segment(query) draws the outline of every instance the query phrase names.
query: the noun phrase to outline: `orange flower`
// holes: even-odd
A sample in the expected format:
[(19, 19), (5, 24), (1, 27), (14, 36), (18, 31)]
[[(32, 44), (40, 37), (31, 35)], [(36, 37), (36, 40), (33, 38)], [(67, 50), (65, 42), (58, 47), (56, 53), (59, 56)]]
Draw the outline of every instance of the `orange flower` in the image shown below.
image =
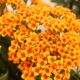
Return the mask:
[(44, 72), (41, 77), (41, 80), (51, 80), (50, 76), (46, 75)]
[(9, 51), (13, 52), (17, 52), (16, 51), (18, 47), (18, 46), (14, 44), (15, 45), (11, 45), (9, 48)]
[(49, 54), (48, 59), (48, 63), (52, 64), (56, 62), (56, 56), (50, 56)]
[(54, 78), (54, 80), (62, 80), (63, 75), (61, 74), (57, 74)]
[(32, 3), (41, 3), (42, 0), (31, 0)]
[(7, 29), (2, 30), (1, 33), (2, 37), (5, 37), (7, 35), (6, 30)]
[(45, 66), (44, 69), (43, 71), (42, 69), (42, 74), (47, 74), (45, 75), (50, 76), (52, 71), (53, 70), (49, 69), (50, 67), (49, 66)]
[(29, 79), (31, 80), (35, 80), (35, 76), (34, 72), (30, 71), (29, 74)]
[(31, 30), (36, 30), (36, 29), (39, 25), (39, 23), (33, 21), (29, 23), (28, 26)]
[(46, 66), (47, 62), (46, 60), (42, 59), (38, 59), (37, 66), (43, 68)]
[(22, 79), (24, 79), (28, 80), (29, 76), (29, 75), (28, 71), (24, 71), (22, 75), (21, 76)]
[(33, 71), (35, 76), (38, 76), (41, 72), (41, 68), (39, 67), (33, 67), (32, 70)]
[(2, 45), (0, 45), (0, 50), (2, 47)]

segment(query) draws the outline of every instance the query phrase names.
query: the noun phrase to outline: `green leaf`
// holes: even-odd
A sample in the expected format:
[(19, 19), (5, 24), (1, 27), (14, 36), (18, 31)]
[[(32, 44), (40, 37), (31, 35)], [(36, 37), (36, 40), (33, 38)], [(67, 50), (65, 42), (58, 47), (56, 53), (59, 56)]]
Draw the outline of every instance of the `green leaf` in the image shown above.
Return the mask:
[(35, 77), (35, 80), (41, 80), (41, 75), (39, 75)]
[(15, 30), (16, 28), (15, 32), (19, 27), (19, 25), (16, 25)]
[(53, 2), (61, 3), (62, 2), (63, 4), (64, 0), (50, 0)]
[(71, 71), (70, 80), (76, 79), (74, 80), (80, 80), (80, 76), (79, 78), (78, 74), (76, 74), (72, 69)]
[(32, 32), (38, 33), (42, 33), (41, 32), (40, 28), (39, 30), (33, 30)]
[(24, 1), (26, 4), (28, 0), (24, 0)]
[(51, 74), (50, 78), (52, 78), (52, 80), (54, 80), (54, 74)]

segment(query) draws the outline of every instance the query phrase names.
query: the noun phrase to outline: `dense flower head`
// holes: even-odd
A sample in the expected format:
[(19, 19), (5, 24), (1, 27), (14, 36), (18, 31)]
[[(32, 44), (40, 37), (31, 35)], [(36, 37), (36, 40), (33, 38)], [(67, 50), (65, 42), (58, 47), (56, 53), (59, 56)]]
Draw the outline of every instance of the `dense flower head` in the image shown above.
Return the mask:
[(29, 6), (23, 1), (21, 0), (7, 0), (6, 5), (10, 5), (15, 4), (15, 9), (11, 11), (9, 11), (6, 9), (5, 8), (4, 13), (1, 17), (0, 15), (0, 34), (2, 37), (9, 36), (11, 39), (11, 44), (8, 49), (9, 49), (8, 56), (9, 60), (16, 64), (18, 64), (18, 66), (22, 73), (21, 77), (25, 80), (36, 80), (36, 76), (40, 76), (41, 78), (41, 80), (52, 80), (51, 75), (54, 75), (54, 80), (69, 80), (70, 76), (70, 72), (72, 68), (73, 67), (77, 68), (80, 64), (79, 60), (80, 56), (80, 21), (73, 12), (69, 9), (59, 6), (52, 7), (46, 4), (36, 2), (41, 0), (32, 0), (33, 4)]

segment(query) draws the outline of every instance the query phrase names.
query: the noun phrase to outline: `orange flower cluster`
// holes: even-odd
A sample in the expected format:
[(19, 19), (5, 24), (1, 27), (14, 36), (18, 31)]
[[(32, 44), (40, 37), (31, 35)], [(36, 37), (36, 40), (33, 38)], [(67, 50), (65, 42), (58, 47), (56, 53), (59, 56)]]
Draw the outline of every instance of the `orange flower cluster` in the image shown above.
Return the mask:
[[(4, 13), (1, 17), (0, 15), (0, 35), (4, 37), (8, 35), (11, 39), (11, 45), (9, 48), (8, 56), (10, 61), (14, 61), (12, 62), (19, 65), (18, 66), (22, 73), (22, 75), (21, 77), (25, 80), (36, 80), (36, 76), (40, 76), (41, 78), (41, 80), (52, 80), (51, 75), (54, 75), (54, 80), (69, 80), (70, 76), (70, 72), (72, 68), (73, 67), (77, 68), (80, 64), (79, 60), (80, 56), (80, 20), (76, 18), (76, 15), (70, 10), (61, 6), (52, 7), (48, 5), (44, 4), (36, 4), (29, 6), (22, 2), (18, 3), (15, 1), (21, 1), (19, 0), (11, 0), (13, 1), (6, 0), (10, 2), (5, 4), (11, 4), (12, 1), (17, 4), (16, 8), (16, 12), (15, 14), (14, 10), (10, 12), (6, 10), (4, 10)], [(35, 1), (37, 0), (32, 0)]]

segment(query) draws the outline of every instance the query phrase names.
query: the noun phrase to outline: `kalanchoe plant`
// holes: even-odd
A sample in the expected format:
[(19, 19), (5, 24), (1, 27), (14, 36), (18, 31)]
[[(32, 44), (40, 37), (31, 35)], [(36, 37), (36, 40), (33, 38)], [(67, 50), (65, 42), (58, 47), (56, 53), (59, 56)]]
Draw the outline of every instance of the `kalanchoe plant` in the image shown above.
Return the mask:
[[(69, 9), (64, 7), (60, 6), (51, 7), (50, 5), (44, 3), (40, 0), (30, 0), (32, 1), (32, 5), (28, 5), (24, 2), (26, 1), (18, 0), (7, 0), (6, 4), (6, 8), (8, 6), (10, 6), (10, 8), (4, 10), (4, 14), (0, 17), (0, 34), (2, 38), (8, 36), (10, 40), (10, 44), (8, 48), (8, 60), (13, 62), (13, 63), (18, 65), (18, 67), (22, 73), (21, 78), (25, 80), (68, 80), (73, 77), (72, 67), (77, 68), (80, 64), (80, 23), (80, 19), (77, 19), (76, 15)], [(16, 4), (15, 9), (12, 9), (12, 4)], [(74, 77), (77, 79), (79, 79), (79, 77)], [(15, 12), (16, 10), (16, 14)]]

